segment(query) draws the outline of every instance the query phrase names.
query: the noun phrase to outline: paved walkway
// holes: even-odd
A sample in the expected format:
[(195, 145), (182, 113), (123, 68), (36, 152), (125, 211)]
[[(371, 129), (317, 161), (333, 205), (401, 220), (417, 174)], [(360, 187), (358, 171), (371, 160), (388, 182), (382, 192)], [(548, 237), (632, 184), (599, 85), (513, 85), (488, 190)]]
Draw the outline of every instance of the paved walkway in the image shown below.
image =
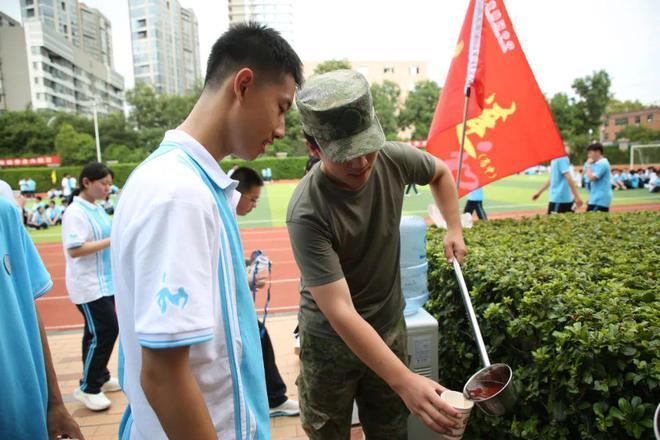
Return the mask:
[[(72, 397), (73, 390), (78, 386), (82, 365), (81, 360), (81, 348), (82, 330), (49, 333), (48, 338), (60, 387), (67, 407), (80, 426), (87, 440), (117, 440), (119, 424), (127, 401), (122, 392), (106, 394), (114, 402), (109, 410), (101, 412), (92, 412)], [(278, 368), (287, 386), (289, 398), (297, 400), (297, 388), (294, 383), (298, 372), (298, 357), (294, 354), (292, 333), (297, 321), (295, 314), (268, 316), (267, 325), (276, 355)], [(299, 417), (279, 417), (271, 420), (271, 429), (272, 439), (298, 440), (307, 438), (301, 426)], [(113, 376), (117, 376), (117, 351), (115, 348), (109, 367)], [(362, 439), (361, 429), (355, 428), (352, 439)]]

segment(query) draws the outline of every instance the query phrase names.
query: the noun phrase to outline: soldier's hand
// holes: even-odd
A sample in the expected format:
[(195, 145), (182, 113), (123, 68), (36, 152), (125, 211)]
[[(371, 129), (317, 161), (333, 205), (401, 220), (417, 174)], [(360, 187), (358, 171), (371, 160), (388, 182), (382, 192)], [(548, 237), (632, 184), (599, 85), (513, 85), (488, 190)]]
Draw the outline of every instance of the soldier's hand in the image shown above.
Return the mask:
[(410, 372), (408, 376), (401, 381), (402, 384), (401, 389), (396, 390), (412, 414), (419, 419), (432, 430), (439, 433), (450, 433), (449, 429), (458, 427), (458, 412), (447, 403), (440, 398), (440, 394), (446, 390), (444, 387), (430, 379), (414, 373)]
[(459, 263), (463, 263), (463, 259), (467, 252), (467, 250), (462, 233), (462, 229), (458, 228), (455, 230), (448, 230), (446, 235), (444, 239), (444, 247), (445, 255), (450, 265), (454, 257), (458, 259)]

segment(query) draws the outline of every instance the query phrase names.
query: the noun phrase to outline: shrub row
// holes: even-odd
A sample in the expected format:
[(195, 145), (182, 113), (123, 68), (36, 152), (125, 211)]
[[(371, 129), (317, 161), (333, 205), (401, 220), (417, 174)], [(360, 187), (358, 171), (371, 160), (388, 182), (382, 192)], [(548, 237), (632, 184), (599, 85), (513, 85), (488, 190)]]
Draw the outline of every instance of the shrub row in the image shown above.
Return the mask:
[[(479, 224), (465, 233), (469, 252), (464, 264), (464, 273), (492, 362), (505, 362), (513, 368), (520, 399), (513, 414), (500, 418), (487, 417), (475, 408), (466, 438), (597, 439), (652, 438), (652, 417), (660, 398), (660, 287), (658, 283), (658, 269), (660, 212), (561, 215), (521, 220), (497, 220)], [(452, 389), (461, 390), (467, 379), (482, 366), (453, 273), (445, 260), (442, 243), (444, 232), (434, 228), (429, 233), (429, 283), (432, 294), (426, 307), (439, 321), (439, 382)]]

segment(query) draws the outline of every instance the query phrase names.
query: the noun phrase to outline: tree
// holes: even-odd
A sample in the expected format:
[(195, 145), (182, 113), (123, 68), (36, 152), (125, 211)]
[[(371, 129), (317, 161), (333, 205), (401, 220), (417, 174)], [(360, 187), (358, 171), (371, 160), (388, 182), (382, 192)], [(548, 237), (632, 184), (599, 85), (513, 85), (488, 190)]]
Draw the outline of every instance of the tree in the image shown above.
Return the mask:
[(370, 87), (373, 100), (373, 104), (380, 123), (388, 140), (396, 140), (398, 136), (397, 114), (398, 106), (398, 102), (400, 94), (400, 87), (395, 83), (386, 79), (382, 84), (374, 84)]
[(643, 110), (648, 107), (644, 104), (637, 100), (627, 100), (621, 101), (617, 99), (613, 98), (609, 101), (606, 111), (607, 114), (623, 112), (632, 111)]
[(86, 133), (79, 133), (69, 124), (63, 124), (60, 128), (55, 140), (55, 147), (57, 152), (60, 157), (62, 165), (82, 165), (96, 160), (95, 140), (92, 136)]
[(313, 74), (316, 75), (336, 70), (347, 69), (352, 69), (351, 63), (346, 60), (327, 60), (317, 65), (314, 70)]
[(105, 150), (103, 154), (104, 160), (115, 160), (124, 163), (136, 163), (140, 162), (146, 158), (148, 154), (143, 148), (129, 148), (128, 146), (121, 144), (110, 144)]
[(140, 146), (137, 144), (138, 134), (133, 125), (125, 118), (124, 114), (120, 112), (116, 112), (103, 116), (99, 118), (99, 131), (101, 147), (105, 154), (106, 147), (114, 144), (127, 146), (129, 148), (136, 148)]
[(603, 116), (611, 98), (610, 90), (611, 81), (608, 73), (604, 70), (594, 72), (591, 76), (575, 79), (572, 86), (575, 92), (579, 97), (575, 104), (579, 125), (576, 127), (575, 134), (588, 134), (591, 129), (591, 133), (597, 133), (598, 127), (601, 125)]
[(656, 130), (640, 125), (628, 125), (616, 134), (616, 139), (626, 139), (631, 142), (645, 144), (652, 143), (656, 141), (660, 141), (660, 130)]
[(307, 152), (302, 133), (303, 129), (298, 110), (294, 107), (289, 110), (285, 115), (285, 135), (283, 139), (278, 139), (274, 141), (272, 150), (268, 151), (267, 154), (271, 153), (284, 152), (291, 156), (296, 155), (305, 155)]
[(35, 112), (31, 110), (16, 112), (10, 111), (0, 114), (0, 156), (5, 157), (19, 157), (52, 153), (54, 146), (53, 140), (55, 135), (54, 129), (48, 125), (44, 114), (40, 112)]
[(130, 113), (131, 119), (135, 122), (137, 129), (150, 128), (161, 128), (165, 126), (165, 122), (161, 105), (159, 99), (154, 90), (151, 86), (142, 82), (137, 82), (134, 88), (126, 92), (126, 99), (132, 108)]
[(427, 138), (441, 89), (438, 84), (431, 80), (424, 80), (416, 83), (414, 90), (410, 92), (399, 115), (399, 128), (404, 129), (413, 127), (413, 139), (419, 140)]

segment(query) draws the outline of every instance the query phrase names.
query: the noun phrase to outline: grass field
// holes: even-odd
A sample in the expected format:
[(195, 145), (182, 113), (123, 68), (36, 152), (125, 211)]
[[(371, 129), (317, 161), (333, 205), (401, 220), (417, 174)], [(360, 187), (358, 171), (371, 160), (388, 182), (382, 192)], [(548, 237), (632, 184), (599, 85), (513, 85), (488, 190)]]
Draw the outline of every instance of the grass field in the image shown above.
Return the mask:
[[(488, 185), (485, 189), (485, 197), (484, 206), (487, 213), (536, 210), (545, 208), (547, 204), (547, 190), (539, 200), (533, 202), (530, 197), (547, 179), (548, 175), (515, 175)], [(251, 228), (284, 226), (287, 207), (289, 201), (295, 187), (295, 183), (272, 183), (265, 186), (256, 209), (246, 217), (239, 218), (239, 227), (244, 228)], [(660, 203), (660, 193), (652, 194), (642, 188), (637, 190), (619, 191), (614, 192), (613, 205), (653, 203)], [(403, 215), (426, 215), (428, 206), (433, 201), (428, 187), (418, 186), (419, 195), (412, 195), (404, 199)], [(60, 242), (61, 227), (57, 226), (47, 230), (35, 231), (29, 231), (36, 243)], [(588, 196), (586, 190), (581, 190), (583, 199), (586, 203)], [(461, 210), (465, 202), (465, 197), (461, 201)]]

